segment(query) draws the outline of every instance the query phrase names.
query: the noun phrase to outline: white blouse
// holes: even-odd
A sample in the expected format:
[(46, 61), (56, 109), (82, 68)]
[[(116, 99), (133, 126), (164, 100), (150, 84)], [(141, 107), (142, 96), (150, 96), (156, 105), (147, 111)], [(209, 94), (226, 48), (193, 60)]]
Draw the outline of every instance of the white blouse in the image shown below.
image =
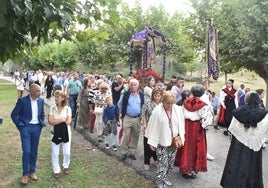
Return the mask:
[(169, 120), (165, 111), (163, 104), (158, 104), (153, 111), (151, 116), (146, 130), (145, 135), (148, 139), (148, 144), (154, 146), (155, 148), (159, 144), (162, 146), (170, 146), (172, 141), (172, 137), (174, 137), (178, 135), (178, 133), (181, 137), (183, 145), (184, 144), (185, 124), (183, 112), (181, 106), (173, 105), (172, 110), (171, 120), (173, 129), (173, 135), (171, 135), (171, 130), (169, 124)]
[(16, 82), (15, 82), (17, 90), (22, 90), (23, 92), (24, 88), (24, 83), (25, 85), (24, 79), (18, 79), (20, 78), (16, 79)]
[(71, 108), (68, 106), (64, 106), (64, 107), (61, 112), (59, 112), (56, 105), (52, 105), (54, 106), (51, 106), (49, 111), (49, 115), (53, 115), (54, 119), (59, 119), (68, 118), (66, 117), (71, 116)]
[(185, 108), (183, 106), (183, 111), (185, 119), (190, 119), (191, 121), (195, 121), (200, 120), (203, 128), (204, 128), (212, 124), (213, 120), (213, 117), (210, 107), (207, 105), (205, 106), (200, 109), (196, 111), (189, 111)]

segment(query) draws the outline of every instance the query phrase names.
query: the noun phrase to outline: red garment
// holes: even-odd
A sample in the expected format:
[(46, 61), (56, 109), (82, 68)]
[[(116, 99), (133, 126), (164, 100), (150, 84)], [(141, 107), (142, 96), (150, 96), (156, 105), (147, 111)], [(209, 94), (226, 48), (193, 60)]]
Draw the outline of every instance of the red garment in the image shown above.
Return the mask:
[(121, 144), (121, 140), (123, 136), (123, 118), (122, 120), (122, 124), (121, 128), (119, 132), (119, 140)]
[(219, 114), (218, 123), (220, 123), (224, 124), (225, 110), (221, 105), (220, 107)]
[[(185, 140), (184, 145), (182, 148), (178, 149), (176, 156), (174, 165), (179, 167), (182, 174), (189, 174), (193, 171), (196, 173), (201, 172), (199, 171), (206, 172), (207, 170), (207, 156), (206, 139), (205, 130), (202, 128), (200, 120), (196, 121), (192, 121), (186, 118), (185, 123)], [(198, 110), (205, 106), (206, 104), (198, 98), (194, 97), (193, 98), (187, 99), (184, 103), (184, 107), (189, 111), (193, 112)]]
[(187, 99), (183, 102), (183, 106), (189, 111), (192, 112), (196, 111), (200, 109), (206, 105), (200, 98), (196, 97), (192, 97), (188, 99)]
[(229, 88), (224, 88), (223, 90), (227, 95), (226, 94), (225, 100), (227, 96), (228, 99), (229, 98), (230, 98), (234, 99), (235, 97), (235, 95), (236, 89), (233, 88), (233, 86), (231, 90), (227, 89)]
[[(230, 98), (233, 99), (235, 98), (236, 89), (234, 89), (233, 86), (231, 90), (230, 90), (227, 88), (222, 89), (222, 91), (224, 91), (227, 95), (225, 97), (224, 103), (226, 106), (226, 99)], [(219, 115), (218, 122), (218, 123), (223, 124), (225, 123), (225, 113), (226, 109), (224, 109), (221, 105), (220, 107)]]
[(96, 115), (95, 114), (91, 114), (90, 117), (89, 127), (91, 131), (93, 131), (96, 118)]

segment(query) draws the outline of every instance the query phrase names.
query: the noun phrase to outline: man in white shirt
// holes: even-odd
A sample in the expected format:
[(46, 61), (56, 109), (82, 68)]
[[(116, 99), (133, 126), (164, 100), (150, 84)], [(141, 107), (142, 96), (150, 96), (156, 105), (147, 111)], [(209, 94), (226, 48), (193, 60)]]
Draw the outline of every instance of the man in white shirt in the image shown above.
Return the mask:
[(39, 141), (42, 129), (45, 125), (44, 120), (44, 99), (40, 98), (41, 92), (41, 87), (36, 84), (32, 84), (29, 89), (30, 94), (24, 97), (19, 98), (11, 114), (12, 119), (19, 131), (21, 136), (22, 150), (23, 151), (22, 158), (22, 166), (23, 170), (22, 175), (23, 176), (21, 182), (25, 186), (28, 182), (28, 177), (35, 181), (38, 179), (35, 173)]

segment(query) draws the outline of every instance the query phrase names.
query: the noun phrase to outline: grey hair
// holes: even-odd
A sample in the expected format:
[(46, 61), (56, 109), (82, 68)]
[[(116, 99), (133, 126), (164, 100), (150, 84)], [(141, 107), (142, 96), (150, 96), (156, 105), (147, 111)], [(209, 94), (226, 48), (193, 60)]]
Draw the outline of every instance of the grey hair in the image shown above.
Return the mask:
[(130, 80), (129, 85), (136, 84), (140, 85), (139, 84), (139, 81), (136, 79), (134, 78)]
[(197, 84), (193, 86), (192, 85), (191, 91), (192, 95), (196, 97), (201, 97), (203, 95), (205, 91), (205, 87), (201, 84)]

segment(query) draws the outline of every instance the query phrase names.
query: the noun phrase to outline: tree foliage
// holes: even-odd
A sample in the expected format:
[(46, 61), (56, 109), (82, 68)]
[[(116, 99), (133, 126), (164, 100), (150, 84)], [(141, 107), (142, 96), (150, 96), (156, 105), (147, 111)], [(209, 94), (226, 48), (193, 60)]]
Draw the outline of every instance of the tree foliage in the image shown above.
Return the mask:
[[(219, 49), (221, 68), (222, 71), (229, 73), (242, 67), (256, 71), (267, 83), (268, 79), (268, 70), (267, 66), (268, 48), (267, 42), (268, 34), (267, 36), (268, 31), (267, 27), (268, 23), (268, 1), (250, 0), (245, 1), (241, 0), (191, 0), (193, 6), (195, 11), (192, 15), (198, 22), (195, 28), (203, 28), (200, 32), (194, 31), (197, 40), (202, 41), (202, 37), (205, 33), (206, 24), (213, 19), (213, 24), (219, 31)], [(200, 44), (200, 48), (205, 48), (201, 41)]]
[(28, 45), (25, 36), (30, 35), (32, 39), (37, 38), (38, 42), (46, 43), (55, 39), (60, 41), (64, 38), (68, 40), (76, 33), (76, 28), (77, 24), (82, 24), (87, 27), (92, 25), (97, 20), (101, 20), (104, 22), (111, 24), (116, 24), (119, 16), (118, 12), (116, 10), (117, 5), (121, 0), (115, 0), (111, 1), (107, 0), (96, 0), (94, 1), (86, 0), (84, 4), (77, 0), (70, 0), (66, 1), (58, 0), (41, 0), (37, 1), (29, 0), (0, 0), (0, 58), (3, 62), (14, 55), (17, 51), (21, 49), (22, 45)]
[(35, 49), (33, 53), (27, 53), (27, 59), (25, 55), (24, 61), (25, 61), (28, 68), (36, 70), (36, 69), (53, 70), (63, 70), (67, 71), (74, 70), (77, 64), (78, 52), (78, 50), (76, 46), (73, 42), (67, 41), (65, 41), (61, 43), (58, 42), (48, 43), (39, 47)]
[[(268, 1), (249, 0), (242, 3), (236, 0), (237, 1), (228, 2), (224, 3), (221, 13), (225, 13), (227, 17), (226, 11), (230, 9), (231, 14), (228, 18), (230, 24), (235, 27), (228, 27), (228, 31), (223, 27), (220, 28), (225, 29), (222, 35), (224, 48), (222, 50), (225, 55), (225, 58), (235, 63), (235, 66), (239, 67), (243, 66), (250, 70), (256, 71), (267, 83), (268, 79), (268, 73), (267, 69), (265, 69), (268, 56), (268, 47), (267, 43), (268, 39), (268, 27), (267, 29), (268, 21)], [(240, 8), (238, 12), (236, 8)], [(229, 45), (229, 49), (225, 48)]]

